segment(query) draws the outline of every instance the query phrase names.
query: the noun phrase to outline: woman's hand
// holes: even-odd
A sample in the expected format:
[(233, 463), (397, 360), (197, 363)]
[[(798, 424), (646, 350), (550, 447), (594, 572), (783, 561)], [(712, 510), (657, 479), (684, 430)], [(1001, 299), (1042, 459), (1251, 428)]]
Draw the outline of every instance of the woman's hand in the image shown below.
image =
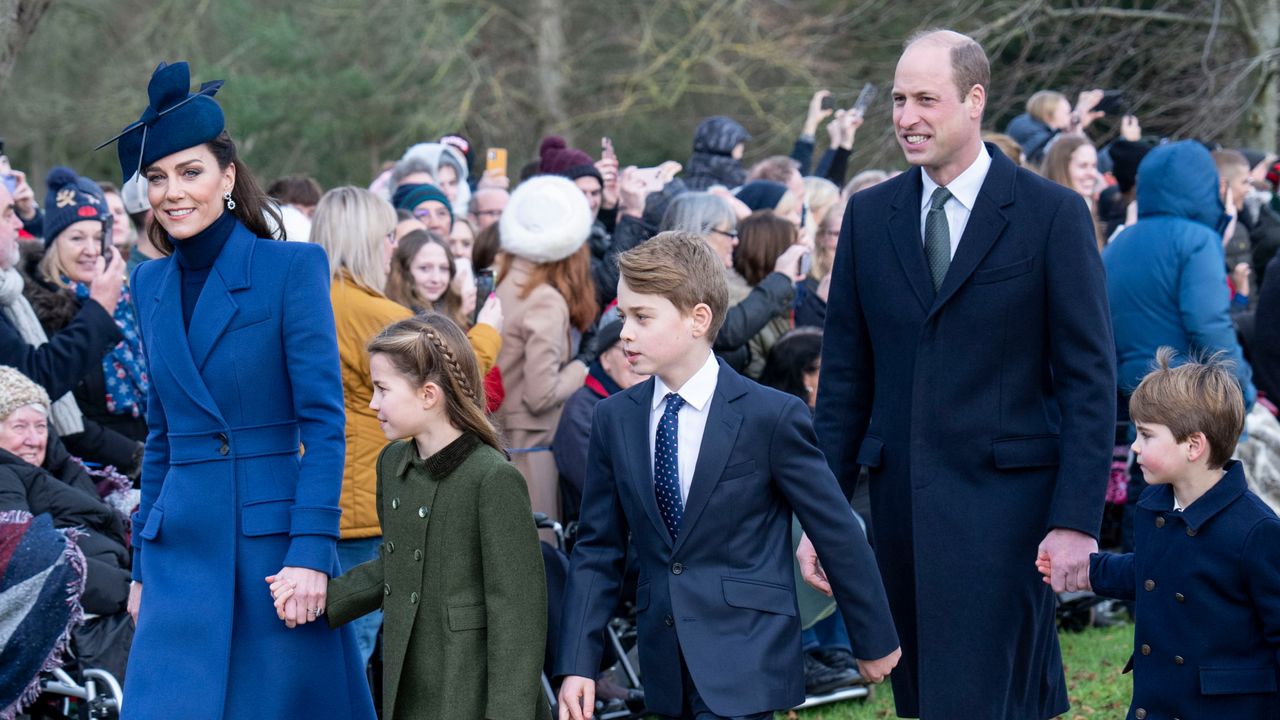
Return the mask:
[(477, 291), (474, 281), (469, 276), (459, 289), (461, 298), (460, 310), (463, 316), (469, 319), (475, 312), (477, 300)]
[(130, 585), (126, 608), (136, 627), (138, 619), (143, 584), (134, 580)]
[(504, 324), (504, 316), (501, 303), (495, 293), (490, 293), (489, 297), (481, 308), (477, 318), (477, 324), (486, 324), (494, 328), (500, 333), (502, 333)]
[(319, 619), (325, 612), (328, 576), (323, 573), (306, 568), (294, 567), (284, 567), (276, 574), (264, 579), (272, 586), (272, 595), (276, 602), (277, 614), (285, 623), (287, 627), (292, 628)]

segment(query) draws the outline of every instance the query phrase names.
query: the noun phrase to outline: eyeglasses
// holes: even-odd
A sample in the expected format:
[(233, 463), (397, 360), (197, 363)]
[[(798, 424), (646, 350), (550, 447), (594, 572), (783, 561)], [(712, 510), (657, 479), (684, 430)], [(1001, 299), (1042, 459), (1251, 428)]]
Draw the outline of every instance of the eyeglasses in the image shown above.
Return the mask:
[(502, 210), (498, 209), (492, 209), (488, 210), (478, 210), (472, 213), (478, 217), (482, 217), (491, 216), (496, 217), (501, 216)]
[(838, 238), (840, 234), (840, 230), (831, 230), (823, 230), (818, 234), (824, 237), (829, 237)]
[(739, 235), (736, 231), (727, 231), (721, 230), (717, 228), (713, 228), (711, 231), (722, 235), (731, 239), (738, 239)]

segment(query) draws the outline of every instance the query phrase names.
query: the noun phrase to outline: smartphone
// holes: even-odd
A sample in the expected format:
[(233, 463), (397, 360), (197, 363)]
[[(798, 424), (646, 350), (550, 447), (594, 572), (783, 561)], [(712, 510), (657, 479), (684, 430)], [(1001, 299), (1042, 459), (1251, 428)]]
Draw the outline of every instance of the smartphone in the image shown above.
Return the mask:
[(799, 274), (803, 276), (808, 276), (810, 272), (812, 264), (811, 252), (806, 252), (801, 257), (799, 263)]
[(492, 269), (475, 270), (476, 298), (476, 307), (473, 313), (472, 322), (473, 326), (477, 322), (480, 311), (494, 289), (494, 273)]
[(640, 179), (646, 188), (662, 189), (662, 184), (660, 181), (661, 167), (652, 167), (650, 168), (638, 168), (633, 171), (634, 176)]
[(1110, 91), (1105, 91), (1102, 99), (1094, 109), (1109, 115), (1124, 115), (1129, 114), (1129, 107), (1122, 90), (1112, 90)]
[[(113, 246), (112, 242), (113, 222), (106, 222), (104, 225), (101, 253), (104, 259), (104, 267), (110, 264), (112, 260)], [(108, 217), (111, 218), (110, 214)]]
[(856, 113), (865, 117), (865, 113), (870, 104), (875, 98), (877, 94), (877, 88), (874, 83), (865, 83), (851, 111)]
[(496, 170), (502, 176), (507, 176), (508, 158), (508, 151), (504, 148), (489, 148), (486, 153), (486, 162), (485, 173)]
[(823, 97), (820, 108), (823, 110), (831, 110), (835, 108), (835, 99), (833, 95), (828, 95)]
[(12, 195), (16, 192), (17, 182), (17, 177), (11, 173), (5, 173), (3, 176), (4, 183), (10, 195)]

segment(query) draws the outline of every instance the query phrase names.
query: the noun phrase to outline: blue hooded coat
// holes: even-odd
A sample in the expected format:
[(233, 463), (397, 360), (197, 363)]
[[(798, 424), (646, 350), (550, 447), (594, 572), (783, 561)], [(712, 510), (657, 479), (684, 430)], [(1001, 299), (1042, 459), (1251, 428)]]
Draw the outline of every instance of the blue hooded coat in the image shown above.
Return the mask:
[(1128, 395), (1150, 369), (1158, 347), (1169, 346), (1181, 353), (1225, 351), (1235, 365), (1234, 371), (1250, 407), (1256, 396), (1250, 367), (1244, 358), (1229, 315), (1230, 295), (1226, 279), (1222, 238), (1224, 207), (1218, 193), (1218, 175), (1211, 154), (1197, 141), (1184, 141), (1156, 148), (1145, 157), (1139, 167), (1137, 185), (1138, 223), (1123, 230), (1102, 254), (1115, 339), (1120, 390)]

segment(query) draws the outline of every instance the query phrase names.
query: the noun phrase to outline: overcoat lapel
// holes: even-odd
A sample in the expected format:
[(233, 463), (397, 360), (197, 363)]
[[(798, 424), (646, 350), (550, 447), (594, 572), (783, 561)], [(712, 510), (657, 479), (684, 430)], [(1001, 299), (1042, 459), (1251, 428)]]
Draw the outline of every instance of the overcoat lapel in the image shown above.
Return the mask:
[(196, 368), (202, 370), (213, 348), (235, 316), (238, 307), (231, 292), (249, 287), (249, 267), (255, 242), (251, 232), (238, 223), (218, 257), (201, 292), (192, 315), (189, 336), (191, 352)]
[(222, 416), (193, 360), (182, 313), (181, 274), (176, 260), (170, 259), (153, 301), (155, 305), (148, 341), (153, 373), (162, 366), (172, 375), (176, 387), (187, 395), (202, 409), (218, 422), (222, 423)]
[(930, 310), (930, 316), (934, 315), (958, 290), (968, 279), (1002, 234), (1007, 224), (1007, 219), (1001, 208), (1012, 202), (1012, 187), (1015, 169), (1010, 161), (997, 151), (990, 150), (992, 162), (976, 200), (949, 268)]
[(927, 311), (933, 304), (935, 294), (924, 254), (920, 222), (921, 187), (920, 168), (916, 167), (909, 171), (911, 177), (901, 188), (891, 203), (893, 211), (889, 219), (888, 230), (891, 241), (906, 274), (910, 285), (923, 310)]
[(627, 475), (634, 485), (645, 511), (659, 535), (670, 547), (672, 540), (658, 508), (653, 485), (651, 453), (648, 440), (651, 403), (655, 382), (651, 379), (646, 381), (640, 391), (630, 395), (635, 405), (627, 410), (624, 419), (625, 426), (622, 433), (627, 453), (627, 465), (631, 470)]
[(681, 528), (674, 550), (678, 551), (705, 508), (714, 489), (721, 478), (736, 441), (743, 417), (730, 403), (745, 394), (742, 379), (720, 361), (720, 369), (716, 389), (713, 394), (702, 441), (688, 497), (685, 503)]

